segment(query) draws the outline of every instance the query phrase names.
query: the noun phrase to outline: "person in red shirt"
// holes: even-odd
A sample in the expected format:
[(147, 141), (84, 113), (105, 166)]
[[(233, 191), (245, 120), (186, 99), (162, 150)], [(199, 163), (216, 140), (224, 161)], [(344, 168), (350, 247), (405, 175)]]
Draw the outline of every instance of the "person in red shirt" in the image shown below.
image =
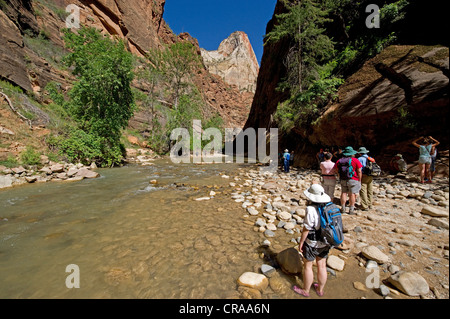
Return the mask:
[(336, 162), (335, 167), (338, 171), (340, 180), (341, 188), (341, 199), (342, 212), (345, 213), (346, 209), (347, 193), (349, 200), (349, 214), (353, 215), (355, 209), (356, 195), (360, 192), (361, 188), (362, 170), (362, 165), (359, 160), (354, 157), (357, 153), (351, 146), (345, 148), (343, 152), (343, 156), (340, 160)]

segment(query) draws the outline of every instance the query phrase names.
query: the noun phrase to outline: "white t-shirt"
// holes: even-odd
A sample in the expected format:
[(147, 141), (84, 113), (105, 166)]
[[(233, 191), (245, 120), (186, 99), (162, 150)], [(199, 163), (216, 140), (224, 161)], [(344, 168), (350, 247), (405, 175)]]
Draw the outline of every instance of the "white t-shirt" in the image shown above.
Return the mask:
[[(305, 228), (309, 231), (313, 231), (321, 229), (320, 228), (320, 221), (319, 214), (316, 208), (312, 206), (307, 206), (306, 211), (306, 215), (304, 220), (304, 224)], [(314, 241), (307, 238), (306, 241), (310, 247), (315, 248), (322, 248), (327, 246), (327, 244), (323, 242), (319, 241)]]

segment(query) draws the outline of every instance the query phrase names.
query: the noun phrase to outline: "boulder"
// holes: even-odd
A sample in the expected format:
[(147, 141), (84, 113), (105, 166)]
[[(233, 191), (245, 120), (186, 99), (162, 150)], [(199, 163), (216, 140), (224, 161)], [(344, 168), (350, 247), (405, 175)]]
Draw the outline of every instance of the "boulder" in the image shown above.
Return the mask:
[(16, 174), (21, 174), (27, 171), (26, 170), (26, 169), (21, 166), (20, 167), (12, 168), (13, 173)]
[(48, 174), (46, 175), (51, 175), (53, 173), (51, 169), (48, 167), (44, 167), (38, 171), (41, 172)]
[(69, 178), (75, 176), (78, 172), (79, 170), (76, 168), (70, 168), (67, 173), (67, 175)]
[(276, 259), (276, 260), (278, 264), (284, 273), (285, 272), (286, 274), (293, 275), (300, 274), (302, 272), (303, 266), (300, 254), (299, 253), (295, 248), (289, 248), (277, 254)]
[(440, 219), (437, 218), (433, 218), (428, 221), (428, 224), (439, 228), (449, 229), (449, 223), (447, 221)]
[(13, 177), (9, 176), (1, 176), (0, 174), (0, 189), (4, 188), (8, 188), (12, 186), (14, 179), (13, 181)]
[(243, 286), (251, 288), (256, 289), (262, 292), (268, 287), (269, 283), (267, 277), (261, 274), (259, 274), (251, 272), (246, 272), (239, 277), (238, 281), (237, 281), (240, 286)]
[(64, 170), (64, 165), (62, 164), (55, 164), (51, 166), (50, 169), (53, 173), (62, 173)]
[(25, 177), (25, 180), (29, 183), (33, 183), (37, 181), (38, 177), (36, 176), (29, 176)]
[(364, 256), (370, 260), (373, 260), (380, 264), (383, 264), (389, 262), (389, 257), (378, 249), (377, 247), (373, 246), (368, 246), (363, 248), (361, 252)]
[(401, 291), (410, 296), (417, 296), (426, 295), (429, 291), (429, 286), (425, 279), (417, 273), (401, 271), (394, 274), (389, 277), (388, 281), (397, 288)]
[(338, 257), (333, 255), (330, 255), (327, 259), (327, 266), (333, 269), (339, 271), (344, 271), (345, 261)]
[(88, 179), (98, 178), (100, 175), (99, 173), (91, 171), (91, 170), (84, 168), (82, 169), (81, 169), (77, 172), (76, 177), (82, 177)]
[(449, 211), (446, 211), (435, 207), (429, 206), (425, 206), (424, 208), (423, 206), (421, 213), (425, 215), (428, 215), (434, 217), (449, 217)]

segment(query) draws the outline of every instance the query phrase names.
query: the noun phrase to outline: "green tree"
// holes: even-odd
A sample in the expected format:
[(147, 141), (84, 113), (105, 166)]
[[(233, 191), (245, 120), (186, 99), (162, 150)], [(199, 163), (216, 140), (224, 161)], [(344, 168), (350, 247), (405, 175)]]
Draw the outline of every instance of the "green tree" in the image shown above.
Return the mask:
[(171, 92), (173, 96), (173, 104), (175, 109), (177, 109), (182, 95), (186, 93), (186, 90), (189, 86), (189, 77), (192, 72), (201, 65), (200, 57), (192, 43), (185, 41), (180, 41), (166, 47), (162, 50), (152, 50), (148, 56), (150, 63), (159, 73), (163, 75), (164, 79), (171, 89)]
[(286, 38), (291, 40), (291, 47), (285, 59), (287, 74), (286, 78), (279, 84), (278, 89), (283, 91), (288, 90), (291, 98), (280, 104), (275, 114), (275, 119), (282, 130), (289, 131), (296, 126), (301, 126), (306, 123), (311, 125), (320, 115), (321, 109), (329, 100), (335, 96), (335, 92), (342, 81), (334, 76), (332, 72), (335, 65), (332, 60), (335, 54), (333, 41), (326, 35), (324, 25), (332, 21), (328, 16), (331, 8), (336, 8), (339, 1), (323, 1), (319, 3), (312, 0), (306, 0), (294, 1), (282, 0), (288, 12), (276, 16), (278, 23), (266, 36), (266, 44), (276, 42)]
[(281, 88), (301, 92), (307, 89), (318, 77), (320, 63), (333, 55), (333, 43), (329, 37), (325, 34), (325, 30), (322, 26), (327, 22), (331, 21), (327, 16), (329, 12), (318, 4), (312, 0), (302, 0), (293, 2), (286, 0), (282, 0), (288, 12), (277, 15), (278, 23), (271, 32), (266, 35), (266, 43), (277, 42), (284, 38), (288, 37), (292, 39), (293, 43), (286, 58), (286, 66), (288, 70), (288, 76), (282, 84)]
[[(101, 166), (110, 166), (120, 163), (122, 156), (123, 146), (120, 141), (122, 129), (126, 128), (135, 108), (134, 95), (131, 88), (131, 83), (134, 77), (132, 55), (126, 51), (123, 41), (115, 41), (104, 35), (94, 28), (83, 28), (74, 33), (69, 30), (64, 31), (64, 40), (67, 48), (71, 52), (63, 59), (69, 67), (73, 67), (73, 74), (78, 78), (69, 93), (70, 101), (68, 102), (69, 112), (77, 123), (79, 128), (89, 136), (89, 141), (97, 141), (89, 145), (100, 145), (100, 155), (97, 159)], [(77, 133), (71, 135), (81, 139), (84, 135)]]

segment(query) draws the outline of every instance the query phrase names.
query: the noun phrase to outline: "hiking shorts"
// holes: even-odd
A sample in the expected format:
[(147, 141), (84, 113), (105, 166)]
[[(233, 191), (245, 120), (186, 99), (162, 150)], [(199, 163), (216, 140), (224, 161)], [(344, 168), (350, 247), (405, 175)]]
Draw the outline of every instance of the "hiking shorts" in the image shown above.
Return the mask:
[(361, 184), (360, 182), (356, 180), (351, 179), (349, 180), (341, 180), (341, 184), (342, 192), (344, 193), (348, 193), (357, 194), (360, 192), (361, 188)]
[(432, 161), (432, 158), (428, 156), (421, 156), (420, 155), (418, 163), (419, 162), (421, 164), (431, 165)]
[(310, 246), (309, 246), (307, 242), (306, 241), (303, 245), (303, 255), (305, 259), (309, 261), (313, 261), (317, 258), (323, 259), (327, 258), (331, 247), (327, 246), (328, 247), (318, 248), (314, 248)]

